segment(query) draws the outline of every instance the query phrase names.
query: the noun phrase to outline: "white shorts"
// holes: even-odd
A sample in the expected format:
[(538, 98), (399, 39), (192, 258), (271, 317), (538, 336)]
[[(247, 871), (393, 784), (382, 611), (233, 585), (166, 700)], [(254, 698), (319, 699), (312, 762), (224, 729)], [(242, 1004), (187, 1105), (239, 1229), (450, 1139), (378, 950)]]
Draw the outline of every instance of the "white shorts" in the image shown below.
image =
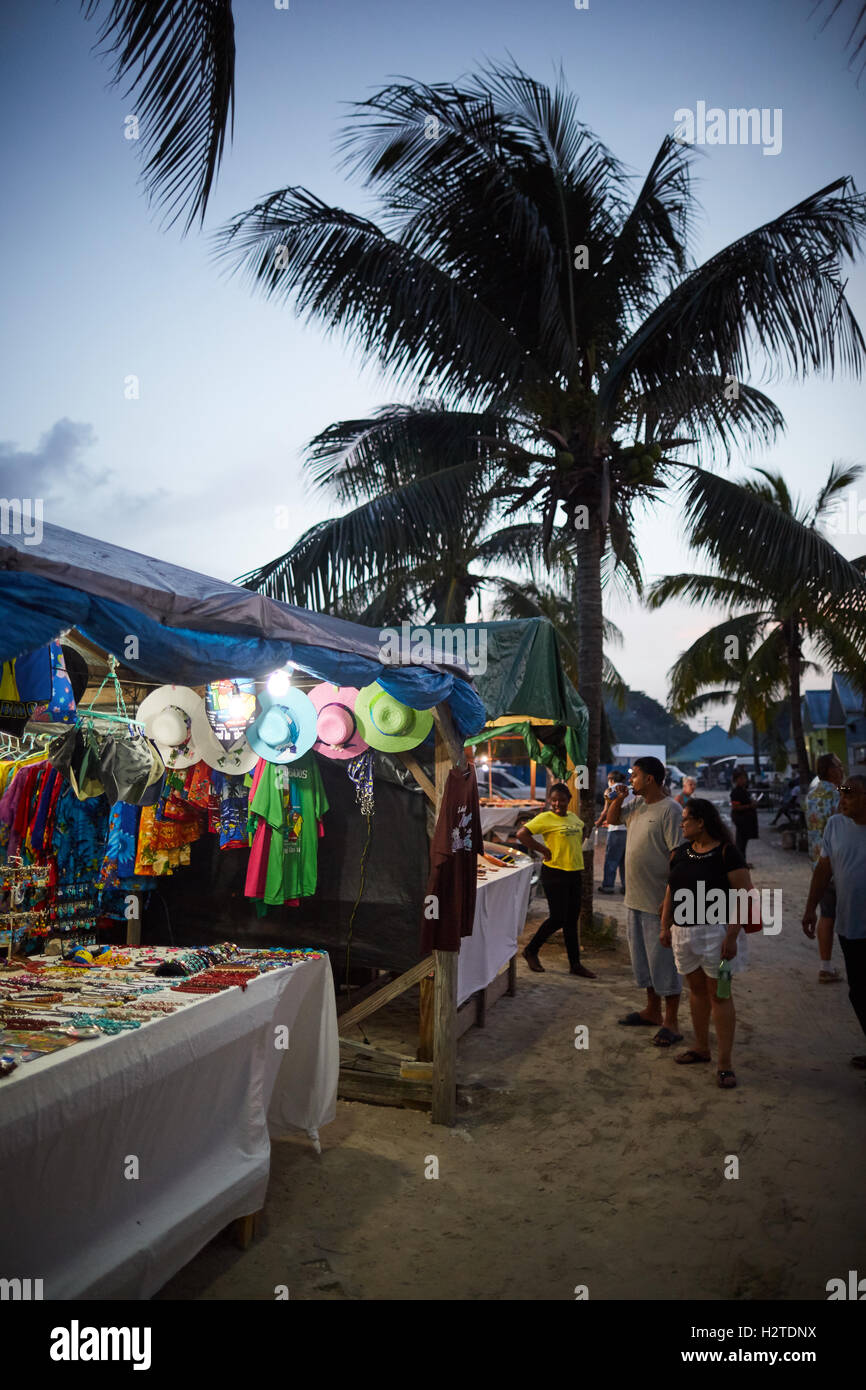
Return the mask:
[[(677, 971), (682, 975), (686, 975), (700, 968), (709, 978), (718, 979), (722, 945), (727, 931), (725, 925), (679, 926), (675, 924), (671, 927), (673, 951)], [(746, 933), (742, 930), (737, 939), (737, 954), (730, 962), (732, 975), (747, 966)]]

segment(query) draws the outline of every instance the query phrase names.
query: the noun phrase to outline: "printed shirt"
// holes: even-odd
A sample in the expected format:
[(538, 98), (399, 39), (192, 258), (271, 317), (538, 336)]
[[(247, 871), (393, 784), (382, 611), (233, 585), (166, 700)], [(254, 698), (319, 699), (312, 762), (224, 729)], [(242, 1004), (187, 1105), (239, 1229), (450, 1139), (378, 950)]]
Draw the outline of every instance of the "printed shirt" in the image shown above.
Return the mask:
[(328, 809), (328, 803), (314, 754), (311, 752), (288, 764), (265, 764), (250, 802), (250, 812), (271, 828), (265, 883), (264, 902), (270, 906), (314, 895), (316, 890), (319, 828), (320, 819)]
[(830, 817), (825, 827), (820, 854), (830, 860), (836, 894), (836, 912), (835, 927), (838, 935), (857, 940), (866, 939), (866, 825), (858, 825), (847, 816), (837, 814)]
[(809, 786), (806, 801), (806, 819), (808, 834), (808, 844), (810, 857), (814, 866), (820, 856), (824, 829), (830, 817), (837, 813), (839, 804), (839, 792), (837, 787), (828, 781), (816, 777)]
[(584, 866), (582, 843), (584, 823), (577, 815), (570, 811), (563, 817), (551, 811), (541, 813), (525, 824), (525, 828), (532, 834), (540, 833), (551, 852), (551, 857), (545, 861), (546, 866), (566, 871), (582, 870)]

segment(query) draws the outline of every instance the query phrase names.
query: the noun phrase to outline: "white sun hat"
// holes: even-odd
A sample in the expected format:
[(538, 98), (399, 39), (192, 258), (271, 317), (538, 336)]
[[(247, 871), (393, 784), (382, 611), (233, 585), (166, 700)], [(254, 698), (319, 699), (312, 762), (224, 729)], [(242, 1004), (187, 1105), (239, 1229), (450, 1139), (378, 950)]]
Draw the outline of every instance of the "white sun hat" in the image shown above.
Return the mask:
[(203, 748), (209, 746), (208, 735), (212, 736), (202, 697), (189, 687), (176, 685), (163, 685), (149, 694), (139, 707), (137, 718), (144, 726), (147, 736), (155, 743), (168, 771), (188, 768), (203, 758)]

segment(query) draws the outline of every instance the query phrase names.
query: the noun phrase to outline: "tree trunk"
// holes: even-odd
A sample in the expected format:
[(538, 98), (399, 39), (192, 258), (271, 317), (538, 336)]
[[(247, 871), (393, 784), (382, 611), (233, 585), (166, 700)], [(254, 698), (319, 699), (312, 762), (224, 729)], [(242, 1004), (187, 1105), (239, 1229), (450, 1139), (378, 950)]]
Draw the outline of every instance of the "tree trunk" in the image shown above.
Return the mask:
[(805, 795), (811, 779), (811, 775), (802, 722), (801, 697), (801, 667), (800, 634), (797, 614), (794, 613), (786, 627), (791, 727), (792, 739), (794, 743), (798, 767), (801, 793), (801, 805), (805, 805)]
[(752, 724), (753, 763), (755, 778), (758, 779), (761, 774), (760, 749), (760, 740), (756, 722), (753, 717)]
[[(601, 578), (602, 532), (600, 521), (591, 508), (591, 525), (587, 528), (574, 531), (577, 560), (577, 601), (579, 692), (587, 707), (589, 715), (586, 786), (581, 790), (580, 815), (588, 832), (596, 819), (595, 798), (596, 775), (600, 753), (602, 701), (603, 643), (603, 619)], [(585, 857), (585, 867), (582, 884), (581, 929), (585, 931), (591, 927), (593, 907), (593, 856), (591, 850)]]

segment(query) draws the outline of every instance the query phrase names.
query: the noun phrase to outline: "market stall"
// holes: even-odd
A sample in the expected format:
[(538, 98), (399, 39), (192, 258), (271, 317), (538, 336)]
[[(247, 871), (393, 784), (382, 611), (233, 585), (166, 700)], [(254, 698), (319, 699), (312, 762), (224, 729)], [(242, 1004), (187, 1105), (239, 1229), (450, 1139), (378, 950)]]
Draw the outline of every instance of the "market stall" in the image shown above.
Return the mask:
[[(460, 740), (483, 721), (483, 705), (465, 674), (428, 665), (383, 665), (376, 632), (259, 597), (239, 588), (47, 525), (37, 550), (14, 535), (0, 539), (0, 659), (13, 696), (3, 714), (24, 720), (20, 736), (7, 732), (0, 792), (0, 861), (33, 869), (50, 866), (49, 880), (9, 885), (0, 906), (10, 964), (0, 979), (8, 1062), (0, 1146), (4, 1190), (11, 1191), (26, 1171), (20, 1221), (11, 1224), (3, 1256), (39, 1255), (54, 1298), (73, 1289), (96, 1296), (147, 1296), (229, 1220), (258, 1211), (267, 1184), (269, 1135), (299, 1127), (312, 1135), (333, 1116), (338, 1064), (333, 978), (326, 955), (303, 956), (291, 915), (296, 905), (315, 902), (323, 885), (320, 845), (346, 859), (346, 843), (329, 821), (328, 785), (338, 787), (357, 828), (358, 857), (341, 867), (357, 904), (364, 894), (366, 855), (373, 837), (394, 839), (392, 827), (374, 828), (378, 739), (409, 752), (436, 730), (438, 755), (465, 765)], [(76, 1010), (50, 973), (57, 967), (87, 980), (97, 1002), (113, 980), (104, 963), (104, 931), (113, 919), (121, 941), (149, 943), (196, 945), (188, 990), (219, 995), (191, 1007), (181, 985), (170, 986), (173, 998), (130, 998), (128, 980), (108, 1013)], [(194, 849), (243, 877), (244, 931), (202, 937), (165, 907), (165, 890), (191, 872)], [(435, 1119), (453, 1124), (455, 1076), (456, 953), (437, 944), (429, 955), (442, 1005), (431, 1087)], [(106, 654), (102, 688), (77, 707), (67, 697), (58, 637), (69, 633), (91, 652)], [(67, 1209), (70, 1183), (89, 1195), (104, 1179), (112, 1184), (98, 1225)], [(254, 973), (278, 943), (298, 953), (260, 979), (207, 978), (241, 959)], [(200, 909), (215, 919), (225, 902), (219, 871), (197, 887)], [(128, 1156), (141, 1165), (135, 1180), (111, 1166)], [(48, 663), (30, 688), (30, 662), (42, 651)], [(278, 1028), (291, 1038), (285, 1055), (272, 1046)], [(44, 973), (35, 996), (21, 970)], [(36, 1206), (45, 1238), (31, 1239)], [(427, 841), (416, 872), (426, 875)], [(271, 937), (255, 928), (267, 919)]]
[[(70, 978), (57, 963), (11, 976), (27, 985), (16, 994), (15, 1028), (3, 1029), (3, 1051), (15, 1036), (17, 1048), (55, 1046), (56, 1050), (33, 1058), (0, 1083), (0, 1167), (7, 1196), (0, 1231), (0, 1271), (39, 1274), (46, 1298), (148, 1299), (228, 1223), (259, 1211), (264, 1204), (270, 1166), (270, 1139), (298, 1131), (318, 1144), (318, 1129), (335, 1118), (338, 1044), (332, 982), (327, 956), (316, 952), (235, 954), (218, 989), (203, 990), (202, 972), (158, 979), (144, 963), (155, 954), (146, 948), (118, 953), (126, 966), (99, 970), (99, 991), (93, 972), (72, 979), (73, 1033), (37, 1031), (40, 1005), (29, 997), (47, 997)], [(100, 1014), (119, 1031), (87, 1037)], [(158, 956), (182, 962), (189, 953), (165, 951)], [(245, 972), (244, 988), (228, 983)], [(132, 1001), (118, 1008), (108, 996)]]

